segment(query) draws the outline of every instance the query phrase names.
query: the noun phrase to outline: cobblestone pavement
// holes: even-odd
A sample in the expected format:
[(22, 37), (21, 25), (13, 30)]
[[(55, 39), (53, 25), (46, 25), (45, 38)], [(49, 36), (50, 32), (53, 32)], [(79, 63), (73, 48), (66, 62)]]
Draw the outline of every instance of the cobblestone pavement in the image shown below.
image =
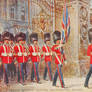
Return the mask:
[(24, 85), (18, 84), (20, 83), (10, 85), (6, 90), (6, 88), (2, 88), (4, 89), (0, 91), (1, 92), (92, 92), (92, 79), (90, 79), (89, 86), (89, 88), (85, 88), (84, 85), (85, 78), (66, 78), (64, 79), (65, 81), (66, 88), (61, 88), (59, 79), (57, 82), (57, 86), (56, 87), (52, 86), (52, 82), (48, 81), (41, 80), (41, 83), (43, 84), (38, 84), (35, 82), (33, 83), (29, 81), (25, 84), (27, 85), (22, 86)]

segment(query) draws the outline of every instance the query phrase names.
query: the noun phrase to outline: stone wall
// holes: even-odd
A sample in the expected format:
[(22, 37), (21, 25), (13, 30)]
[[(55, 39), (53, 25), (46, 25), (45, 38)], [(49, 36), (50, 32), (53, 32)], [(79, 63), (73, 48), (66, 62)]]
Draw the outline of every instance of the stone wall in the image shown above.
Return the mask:
[[(88, 43), (88, 40), (87, 31), (89, 27), (89, 0), (69, 0), (72, 2), (67, 2), (68, 9), (69, 11), (70, 18), (71, 24), (70, 22), (71, 28), (71, 32), (68, 41), (65, 46), (64, 48), (66, 56), (68, 63), (68, 65), (71, 65), (74, 69), (74, 71), (75, 71), (82, 75), (87, 73), (86, 72), (85, 66), (87, 69), (89, 66), (89, 60), (86, 55)], [(39, 44), (44, 44), (41, 42), (43, 38), (43, 32), (49, 32), (52, 34), (55, 29), (61, 31), (62, 31), (62, 25), (61, 27), (63, 9), (64, 3), (57, 0), (56, 4), (56, 8), (54, 5), (55, 5), (53, 1), (55, 0), (51, 0), (51, 2), (47, 3), (48, 2), (43, 2), (43, 0), (39, 2), (38, 0), (32, 0), (32, 2), (30, 4), (30, 22), (31, 27), (29, 31), (32, 32), (32, 31), (40, 33), (39, 34), (40, 41), (41, 43)], [(4, 5), (4, 0), (1, 0), (4, 6), (1, 6), (1, 10), (0, 8), (1, 13), (0, 20), (2, 17), (2, 20), (0, 24), (0, 32), (6, 28), (10, 28), (9, 30), (16, 33), (15, 26), (14, 28), (13, 26), (17, 24), (22, 26), (18, 29), (18, 31), (22, 31), (27, 32), (28, 24), (28, 1), (24, 2), (26, 0), (22, 0), (21, 2), (18, 0), (17, 1), (19, 2), (13, 2), (11, 3), (7, 2), (7, 7), (8, 13), (7, 11), (5, 16)], [(12, 7), (13, 7), (15, 11), (14, 14), (14, 19), (11, 19), (10, 14), (11, 16), (10, 11)], [(68, 74), (70, 74), (70, 72), (68, 70), (72, 71), (73, 69), (68, 67), (70, 67), (71, 66), (65, 66), (64, 68), (67, 69)], [(20, 14), (24, 14), (25, 16), (25, 20), (21, 20), (24, 18), (20, 16), (22, 15)], [(21, 27), (23, 26), (26, 26), (26, 28)], [(10, 1), (12, 0), (7, 0)], [(15, 1), (17, 0), (13, 0)], [(23, 11), (25, 12), (22, 12)], [(55, 11), (57, 12), (54, 12)], [(67, 67), (69, 68), (66, 68)]]
[[(78, 72), (79, 72), (79, 74), (83, 75), (87, 73), (87, 69), (89, 68), (89, 60), (87, 56), (87, 52), (88, 40), (88, 34), (87, 34), (89, 26), (89, 2), (84, 0), (85, 1), (75, 0), (69, 3), (67, 3), (68, 9), (70, 15), (71, 25), (70, 23), (71, 27), (71, 31), (69, 39), (67, 43), (66, 42), (65, 51), (67, 59), (67, 61), (72, 62), (76, 62), (77, 66), (75, 70)], [(62, 28), (61, 24), (62, 18), (62, 14), (60, 11), (60, 15), (59, 13), (56, 17), (56, 29), (60, 30), (61, 32)]]

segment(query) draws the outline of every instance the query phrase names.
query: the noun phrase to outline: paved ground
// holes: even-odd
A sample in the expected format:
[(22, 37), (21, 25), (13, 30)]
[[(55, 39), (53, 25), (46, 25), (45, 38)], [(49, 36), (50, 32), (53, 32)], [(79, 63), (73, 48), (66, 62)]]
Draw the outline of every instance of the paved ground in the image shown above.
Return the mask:
[(90, 79), (89, 86), (89, 90), (88, 88), (84, 88), (84, 84), (85, 78), (66, 78), (64, 79), (65, 81), (66, 88), (62, 88), (60, 87), (60, 83), (58, 79), (57, 84), (57, 86), (55, 87), (53, 87), (51, 82), (50, 81), (46, 81), (42, 80), (42, 82), (41, 80), (42, 84), (37, 84), (36, 82), (34, 83), (27, 82), (27, 85), (24, 86), (20, 84), (13, 84), (9, 87), (6, 89), (7, 88), (2, 88), (4, 89), (0, 91), (1, 92), (92, 92), (92, 78)]

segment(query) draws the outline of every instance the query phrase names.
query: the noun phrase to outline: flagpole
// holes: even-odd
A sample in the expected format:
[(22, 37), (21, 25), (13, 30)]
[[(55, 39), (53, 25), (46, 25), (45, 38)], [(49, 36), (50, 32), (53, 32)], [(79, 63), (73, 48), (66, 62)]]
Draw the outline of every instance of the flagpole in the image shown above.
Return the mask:
[(28, 28), (30, 24), (30, 0), (28, 0)]
[[(64, 5), (65, 11), (65, 38), (66, 38), (68, 38), (66, 36), (67, 32), (66, 34), (67, 30), (66, 21), (66, 0), (65, 1), (65, 7)], [(66, 43), (67, 41), (67, 39), (66, 39)]]
[(56, 0), (54, 0), (54, 10), (55, 22), (55, 29), (53, 30), (56, 30)]

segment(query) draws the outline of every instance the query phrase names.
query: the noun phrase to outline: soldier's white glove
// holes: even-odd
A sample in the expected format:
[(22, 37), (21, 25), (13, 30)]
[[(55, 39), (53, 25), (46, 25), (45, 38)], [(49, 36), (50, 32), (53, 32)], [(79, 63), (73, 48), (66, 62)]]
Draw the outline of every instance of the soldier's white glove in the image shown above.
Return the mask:
[(66, 66), (67, 62), (67, 61), (65, 60), (64, 62)]

